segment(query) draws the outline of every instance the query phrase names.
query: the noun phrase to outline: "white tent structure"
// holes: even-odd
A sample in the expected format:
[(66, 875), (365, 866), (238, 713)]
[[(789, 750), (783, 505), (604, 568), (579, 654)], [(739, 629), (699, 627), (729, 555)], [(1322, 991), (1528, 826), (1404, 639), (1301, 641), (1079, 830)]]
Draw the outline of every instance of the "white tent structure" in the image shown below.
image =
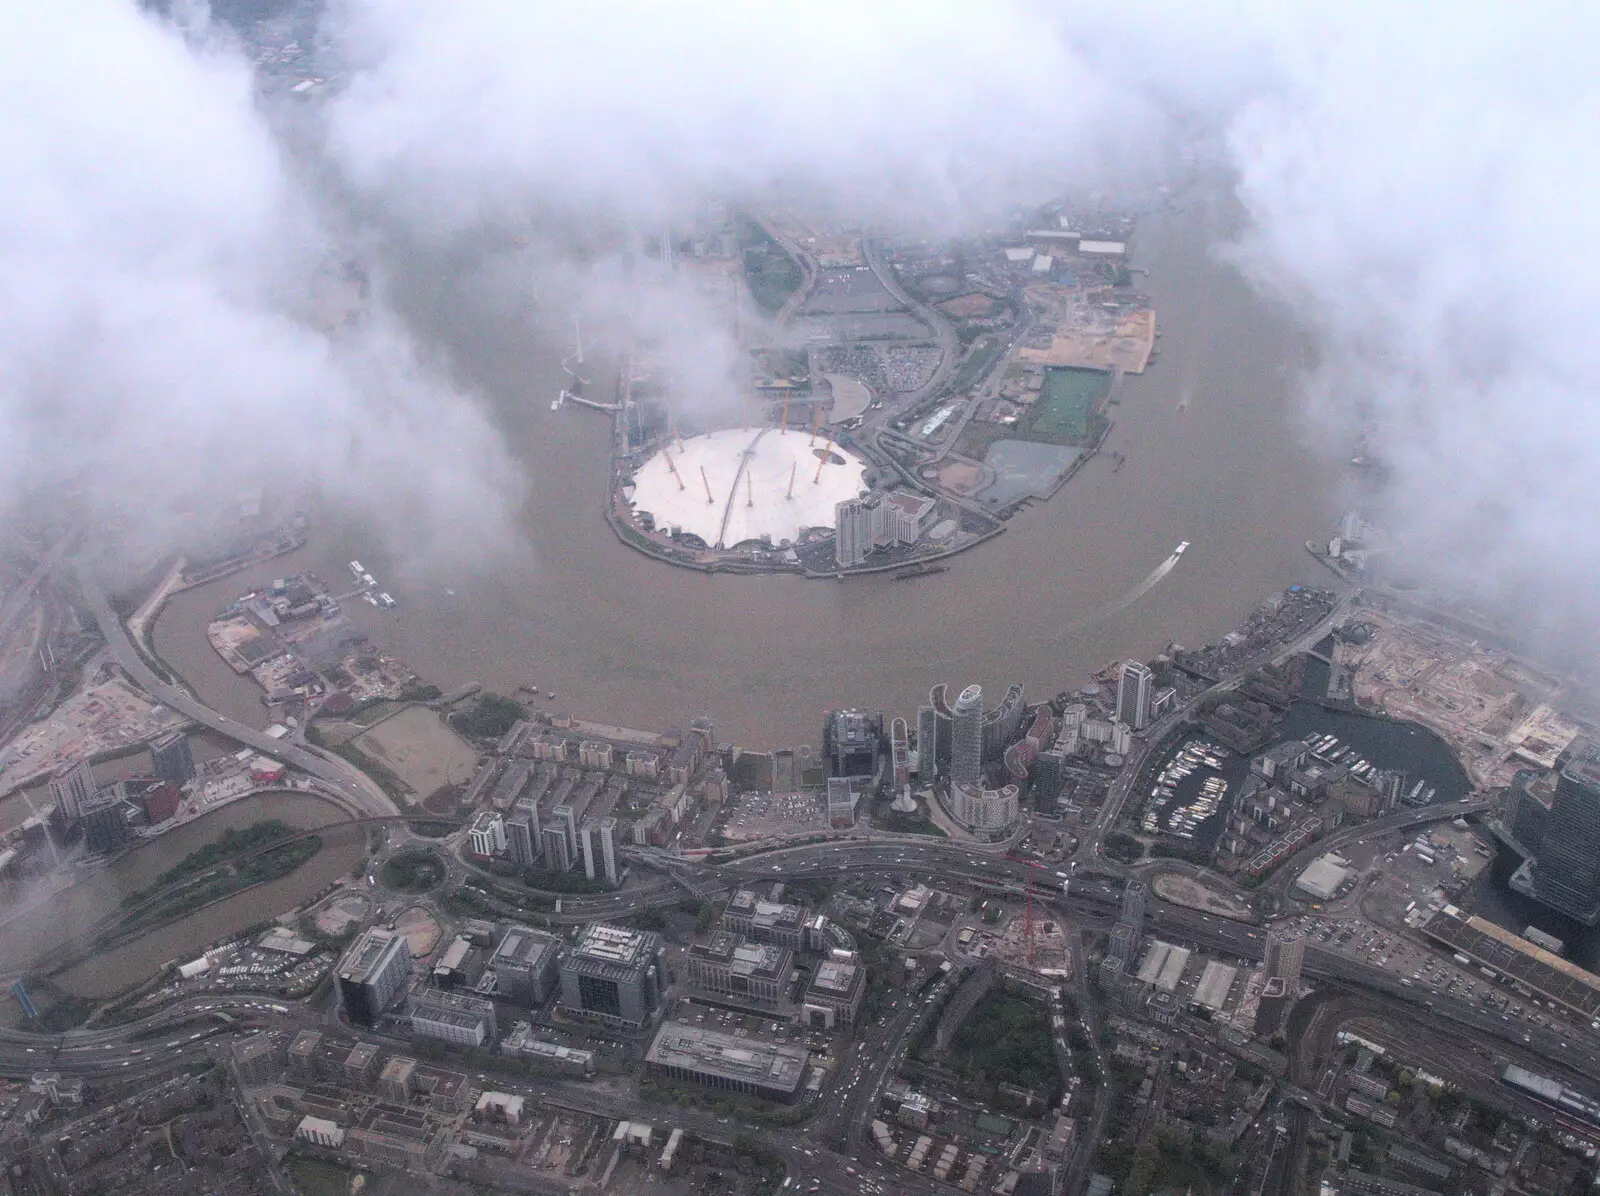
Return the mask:
[(773, 545), (795, 540), (803, 527), (834, 527), (836, 503), (857, 497), (865, 487), (863, 461), (805, 429), (729, 429), (669, 442), (637, 470), (629, 500), (636, 514), (649, 513), (657, 528), (677, 527), (716, 548), (769, 537)]

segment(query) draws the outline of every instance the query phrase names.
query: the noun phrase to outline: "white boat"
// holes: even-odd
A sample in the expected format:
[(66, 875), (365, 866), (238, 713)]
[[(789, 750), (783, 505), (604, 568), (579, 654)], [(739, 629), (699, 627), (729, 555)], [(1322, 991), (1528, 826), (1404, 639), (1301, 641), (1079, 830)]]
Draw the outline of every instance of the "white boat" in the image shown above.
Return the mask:
[(1181, 556), (1186, 550), (1190, 546), (1190, 542), (1186, 540), (1180, 543), (1173, 554), (1176, 556)]

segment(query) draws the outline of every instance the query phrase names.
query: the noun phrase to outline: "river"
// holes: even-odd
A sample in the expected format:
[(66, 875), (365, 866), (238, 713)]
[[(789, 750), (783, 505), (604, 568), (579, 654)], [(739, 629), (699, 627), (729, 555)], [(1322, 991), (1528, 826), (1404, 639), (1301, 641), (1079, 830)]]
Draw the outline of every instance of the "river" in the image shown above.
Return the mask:
[[(277, 793), (235, 803), (178, 828), (118, 858), (112, 864), (30, 911), (25, 917), (0, 928), (0, 957), (11, 971), (59, 944), (61, 927), (86, 927), (114, 912), (128, 894), (146, 888), (187, 854), (219, 838), (222, 834), (272, 817), (305, 830), (344, 820), (348, 816), (335, 804), (300, 794)], [(292, 874), (231, 896), (171, 925), (137, 937), (101, 953), (56, 978), (62, 989), (86, 997), (111, 995), (151, 975), (165, 962), (192, 958), (211, 943), (300, 904), (357, 866), (364, 853), (365, 828), (346, 827), (325, 832), (321, 851)]]
[[(760, 748), (820, 743), (825, 710), (854, 704), (912, 716), (934, 682), (979, 683), (995, 695), (1017, 680), (1035, 697), (1054, 695), (1117, 657), (1149, 658), (1171, 640), (1193, 645), (1217, 639), (1263, 599), (1291, 584), (1332, 581), (1303, 548), (1307, 538), (1325, 538), (1337, 514), (1341, 444), (1313, 450), (1298, 421), (1292, 381), (1306, 342), (1281, 311), (1260, 299), (1209, 248), (1229, 232), (1231, 215), (1200, 202), (1144, 221), (1135, 251), (1162, 330), (1160, 363), (1124, 384), (1106, 450), (1127, 455), (1121, 469), (1093, 460), (1050, 502), (1015, 516), (1004, 535), (951, 562), (950, 571), (910, 582), (868, 577), (841, 584), (781, 576), (709, 576), (656, 563), (617, 542), (601, 518), (608, 491), (608, 417), (573, 407), (551, 413), (547, 399), (559, 388), (557, 356), (536, 344), (520, 316), (463, 300), (461, 280), (428, 281), (419, 269), (402, 296), (418, 334), (449, 352), (466, 384), (485, 396), (530, 478), (520, 547), (475, 572), (440, 575), (401, 544), (381, 544), (355, 520), (321, 511), (312, 541), (295, 555), (172, 598), (155, 629), (155, 648), (215, 708), (258, 727), (267, 722), (257, 687), (224, 666), (204, 637), (205, 622), (238, 594), (277, 575), (310, 568), (338, 585), (347, 559), (359, 557), (400, 602), (392, 612), (350, 602), (350, 615), (382, 647), (443, 688), (474, 681), (503, 692), (534, 682), (561, 695), (547, 706), (605, 722), (659, 729), (710, 715), (721, 739)], [(1192, 545), (1169, 575), (1125, 607), (1117, 603), (1185, 540)]]

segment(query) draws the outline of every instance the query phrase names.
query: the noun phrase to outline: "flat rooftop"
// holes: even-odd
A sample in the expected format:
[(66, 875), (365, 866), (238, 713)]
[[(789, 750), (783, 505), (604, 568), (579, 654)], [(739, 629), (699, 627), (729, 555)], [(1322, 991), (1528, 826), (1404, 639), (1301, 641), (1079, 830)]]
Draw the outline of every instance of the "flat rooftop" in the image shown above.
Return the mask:
[(511, 926), (506, 932), (499, 944), (490, 963), (491, 967), (506, 965), (527, 968), (537, 967), (550, 953), (558, 949), (559, 941), (554, 936), (522, 926)]
[(850, 993), (855, 985), (860, 969), (857, 964), (834, 960), (825, 960), (819, 965), (810, 985), (810, 990), (836, 996), (844, 996)]
[(1446, 905), (1422, 926), (1426, 934), (1479, 963), (1494, 968), (1591, 1019), (1600, 1016), (1600, 977), (1487, 920), (1470, 915), (1451, 905)]
[(646, 1057), (646, 1063), (675, 1067), (788, 1092), (796, 1091), (804, 1075), (810, 1052), (802, 1047), (734, 1036), (678, 1022), (666, 1022), (658, 1033)]
[(392, 943), (404, 937), (383, 927), (373, 927), (366, 930), (346, 954), (339, 971), (341, 977), (354, 983), (365, 983), (370, 975)]
[(583, 928), (569, 956), (568, 965), (585, 971), (608, 970), (618, 975), (647, 968), (659, 950), (660, 936), (651, 932), (643, 932), (604, 923), (593, 923)]

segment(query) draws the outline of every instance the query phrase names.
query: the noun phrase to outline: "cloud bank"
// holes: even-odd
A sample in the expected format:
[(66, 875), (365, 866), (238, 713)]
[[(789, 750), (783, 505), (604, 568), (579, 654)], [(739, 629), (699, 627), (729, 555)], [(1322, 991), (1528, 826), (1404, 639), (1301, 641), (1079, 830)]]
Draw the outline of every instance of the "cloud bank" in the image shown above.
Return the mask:
[(148, 546), (193, 523), (192, 512), (236, 510), (239, 495), (261, 487), (292, 492), (314, 485), (427, 543), (459, 542), (453, 516), (472, 509), (476, 527), (492, 527), (516, 480), (492, 430), (472, 404), (446, 387), (378, 304), (354, 328), (331, 337), (316, 325), (312, 285), (339, 258), (317, 211), (257, 108), (250, 68), (236, 48), (204, 22), (181, 29), (120, 0), (42, 6), (12, 30), (0, 54), (0, 316), (0, 508), (29, 488), (69, 484), (83, 495), (90, 519), (115, 525), (127, 541)]
[[(1393, 4), (1150, 3), (776, 0), (760, 5), (532, 0), (332, 0), (321, 27), (338, 82), (316, 117), (319, 161), (359, 210), (444, 244), (495, 226), (534, 233), (546, 307), (570, 301), (683, 338), (726, 336), (689, 298), (635, 299), (622, 252), (586, 265), (572, 247), (652, 236), (711, 197), (758, 203), (784, 194), (873, 220), (937, 229), (978, 229), (1012, 204), (1059, 191), (1130, 190), (1167, 177), (1189, 151), (1222, 164), (1249, 219), (1231, 253), (1262, 291), (1288, 300), (1320, 338), (1320, 365), (1303, 382), (1309, 413), (1335, 439), (1364, 431), (1393, 472), (1388, 512), (1410, 559), (1480, 598), (1536, 597), (1526, 615), (1592, 638), (1599, 545), (1590, 495), (1600, 464), (1595, 408), (1600, 362), (1586, 324), (1596, 296), (1592, 147), (1600, 133), (1600, 88), (1586, 58), (1600, 13), (1582, 4), (1461, 5), (1441, 14)], [(305, 320), (305, 286), (329, 248), (324, 198), (294, 171), (256, 106), (244, 56), (211, 38), (184, 36), (120, 0), (86, 0), (39, 11), (3, 48), (0, 173), (13, 200), (0, 214), (0, 433), (16, 450), (0, 466), (0, 494), (76, 470), (113, 500), (192, 485), (228, 459), (230, 480), (307, 463), (341, 493), (440, 527), (448, 510), (513, 506), (517, 480), (492, 429), (378, 305), (357, 336), (323, 337)]]

